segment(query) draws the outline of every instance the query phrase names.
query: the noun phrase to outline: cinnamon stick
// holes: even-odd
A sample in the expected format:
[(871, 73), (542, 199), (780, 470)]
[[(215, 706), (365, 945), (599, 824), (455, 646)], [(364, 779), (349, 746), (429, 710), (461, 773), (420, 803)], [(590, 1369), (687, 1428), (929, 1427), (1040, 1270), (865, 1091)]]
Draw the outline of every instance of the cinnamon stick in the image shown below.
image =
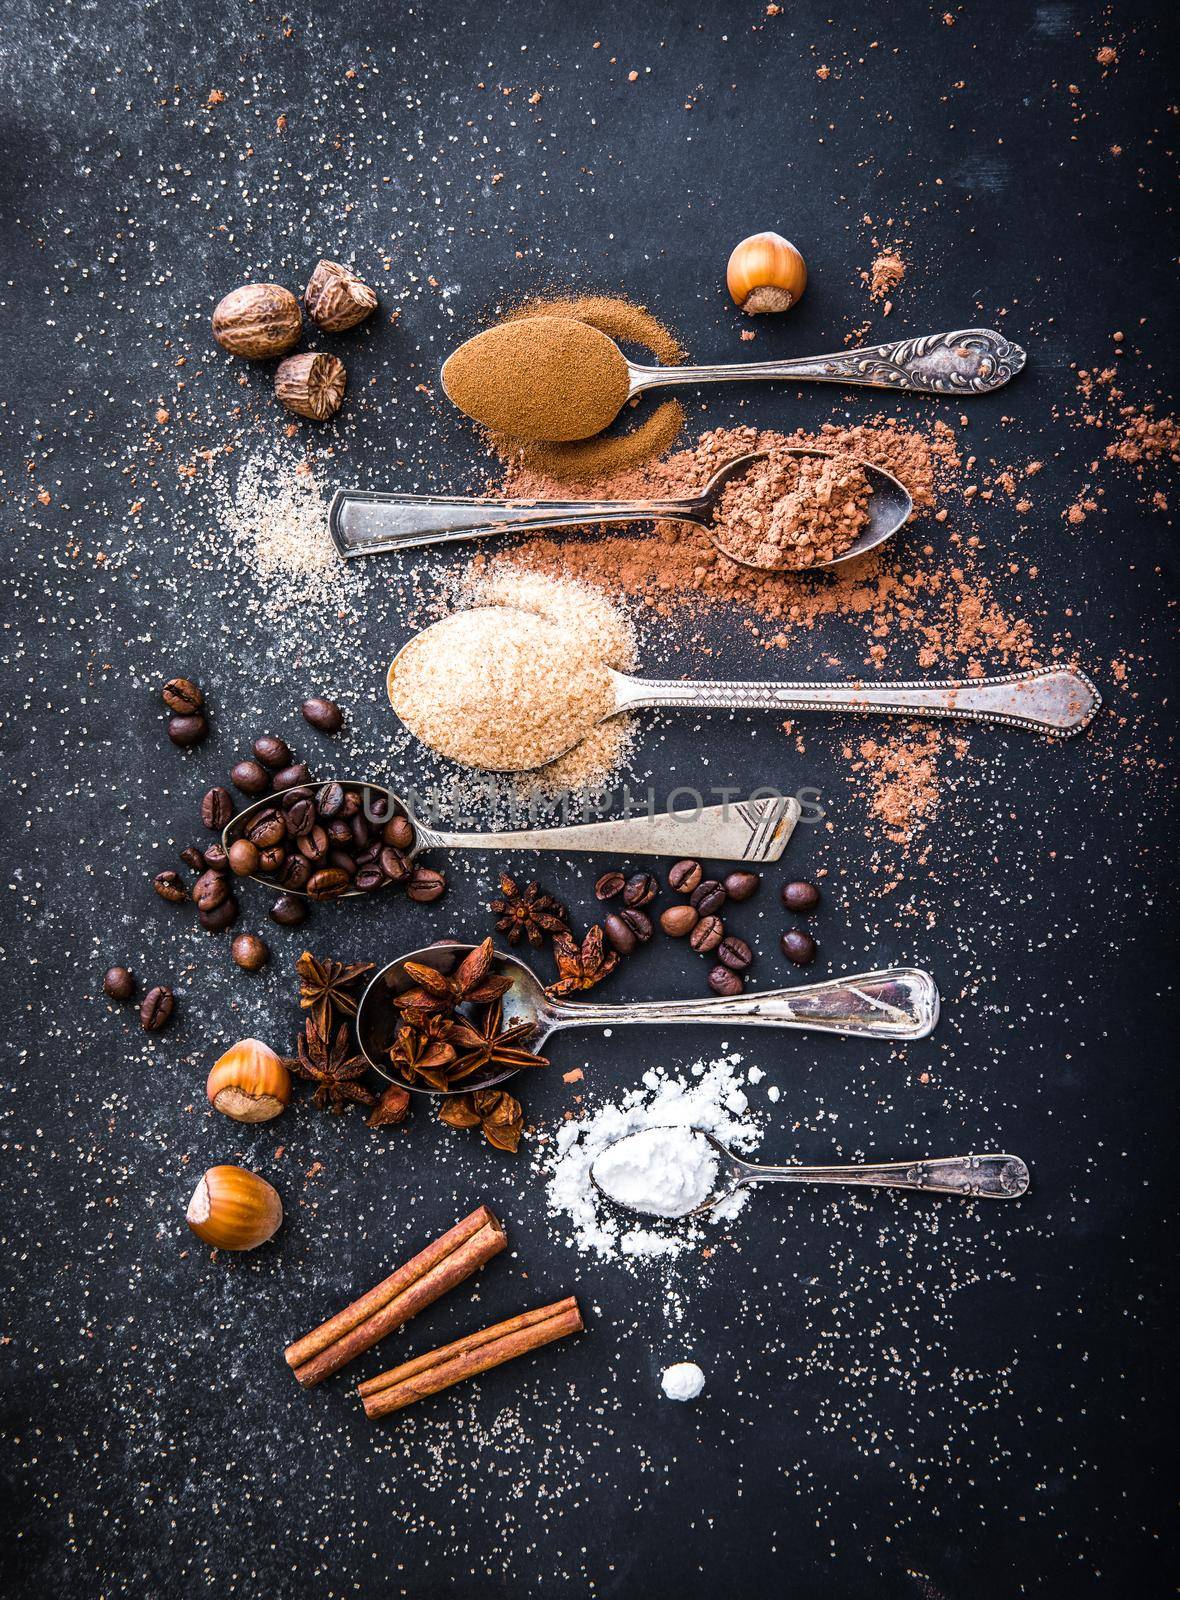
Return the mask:
[(300, 1384), (309, 1388), (327, 1378), (469, 1276), (508, 1244), (503, 1226), (488, 1208), (482, 1205), (364, 1295), (287, 1348), (284, 1356)]
[(369, 1419), (377, 1419), (534, 1350), (550, 1342), (583, 1329), (584, 1325), (576, 1299), (572, 1296), (469, 1334), (456, 1342), (424, 1354), (360, 1384), (357, 1389)]

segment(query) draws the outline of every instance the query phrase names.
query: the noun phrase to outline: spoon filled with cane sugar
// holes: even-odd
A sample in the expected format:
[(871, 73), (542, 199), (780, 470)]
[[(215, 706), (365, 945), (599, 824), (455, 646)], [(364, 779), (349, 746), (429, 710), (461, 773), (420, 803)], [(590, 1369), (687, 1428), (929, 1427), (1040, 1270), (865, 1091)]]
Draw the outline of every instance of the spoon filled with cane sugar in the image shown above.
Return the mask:
[(586, 323), (557, 315), (515, 318), (487, 329), (457, 348), (442, 366), (441, 385), (454, 404), (493, 433), (519, 439), (562, 442), (589, 438), (607, 428), (631, 399), (652, 388), (761, 379), (816, 381), (967, 398), (998, 389), (1024, 368), (1025, 350), (992, 329), (961, 329), (806, 358), (692, 367), (641, 366), (630, 362), (612, 338)]
[(637, 708), (848, 712), (979, 721), (1059, 736), (1075, 734), (1090, 722), (1102, 701), (1086, 675), (1065, 666), (1036, 668), (989, 678), (872, 683), (689, 681), (640, 679), (615, 670), (601, 661), (590, 634), (573, 632), (536, 613), (508, 606), (484, 606), (457, 611), (419, 633), (402, 648), (387, 670), (387, 691), (393, 710), (408, 730), (432, 750), (466, 766), (487, 771), (529, 771), (547, 765), (578, 746), (601, 723)]
[(612, 1204), (645, 1215), (671, 1219), (685, 1218), (718, 1208), (747, 1186), (770, 1182), (891, 1188), (967, 1198), (1015, 1199), (1027, 1192), (1030, 1172), (1022, 1158), (1007, 1154), (968, 1155), (884, 1163), (816, 1166), (755, 1164), (736, 1154), (711, 1132), (690, 1126), (648, 1126), (621, 1136), (599, 1151), (589, 1171), (594, 1187)]

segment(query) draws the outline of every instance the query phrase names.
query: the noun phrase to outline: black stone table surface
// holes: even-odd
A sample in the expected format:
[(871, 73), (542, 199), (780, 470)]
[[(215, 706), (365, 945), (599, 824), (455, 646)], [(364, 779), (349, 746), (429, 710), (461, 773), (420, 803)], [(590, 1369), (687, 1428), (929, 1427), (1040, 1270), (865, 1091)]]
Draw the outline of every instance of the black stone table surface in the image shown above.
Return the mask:
[[(10, 1596), (913, 1596), (917, 1600), (1167, 1592), (1171, 1585), (1172, 990), (1175, 816), (1169, 783), (1175, 483), (1170, 462), (1108, 459), (1132, 409), (1167, 415), (1175, 353), (1175, 97), (1165, 5), (917, 4), (397, 4), (14, 0), (0, 28), (0, 436), (5, 1039), (2, 1138), (3, 1591)], [(603, 858), (456, 857), (449, 896), (434, 908), (392, 901), (322, 910), (300, 931), (274, 929), (251, 891), (240, 923), (267, 936), (273, 960), (254, 977), (148, 881), (197, 835), (196, 800), (262, 730), (283, 734), (316, 765), (420, 788), (440, 774), (400, 735), (383, 700), (382, 670), (472, 551), (369, 565), (299, 597), (267, 583), (228, 531), (227, 505), (242, 474), (309, 467), (316, 484), (469, 492), (499, 470), (436, 383), (444, 353), (513, 299), (564, 287), (629, 294), (669, 321), (698, 360), (794, 355), (947, 328), (995, 324), (1030, 350), (1028, 371), (1000, 394), (963, 403), (767, 385), (688, 393), (690, 425), (810, 426), (889, 413), (951, 425), (963, 463), (943, 521), (918, 522), (880, 571), (970, 567), (1003, 617), (1024, 621), (1035, 654), (1083, 663), (1106, 701), (1090, 733), (1064, 744), (979, 727), (936, 742), (937, 812), (885, 823), (870, 803), (882, 743), (921, 745), (928, 731), (845, 721), (649, 716), (628, 778), (635, 790), (813, 788), (823, 805), (733, 924), (759, 946), (758, 986), (797, 979), (776, 952), (785, 877), (820, 879), (817, 977), (898, 960), (936, 973), (945, 1009), (934, 1037), (907, 1049), (804, 1034), (571, 1033), (521, 1091), (530, 1131), (516, 1160), (418, 1114), (382, 1132), (299, 1105), (266, 1126), (232, 1125), (205, 1104), (208, 1064), (246, 1033), (289, 1051), (299, 1022), (290, 967), (300, 950), (374, 960), (447, 933), (485, 933), (497, 868), (538, 875), (586, 927)], [(767, 1074), (748, 1090), (767, 1158), (839, 1161), (1007, 1148), (1030, 1162), (1031, 1194), (1006, 1206), (804, 1189), (762, 1193), (701, 1252), (647, 1272), (578, 1252), (546, 1207), (541, 1142), (570, 1113), (728, 1048)], [(280, 1349), (483, 1199), (508, 1222), (511, 1251), (356, 1367), (361, 1375), (545, 1299), (578, 1293), (588, 1332), (378, 1426), (366, 1423), (346, 1378), (300, 1392)], [(268, 373), (215, 349), (208, 315), (226, 289), (257, 278), (301, 286), (320, 255), (354, 262), (380, 293), (380, 315), (327, 343), (351, 369), (345, 410), (320, 429), (277, 411)], [(669, 673), (848, 677), (868, 670), (864, 632), (836, 614), (764, 651), (732, 611), (639, 616), (647, 664)], [(284, 1230), (256, 1254), (216, 1260), (185, 1228), (184, 1206), (201, 1170), (227, 1160), (264, 1172), (285, 1197)], [(799, 243), (811, 281), (797, 310), (749, 324), (725, 296), (724, 262), (739, 237), (768, 227)], [(600, 992), (604, 1000), (703, 992), (700, 958), (667, 941), (648, 947)], [(113, 960), (177, 991), (175, 1024), (151, 1036), (99, 990)], [(158, 687), (176, 672), (199, 678), (212, 704), (213, 736), (189, 754), (168, 744)], [(303, 725), (297, 706), (312, 691), (336, 695), (350, 721), (334, 746)], [(662, 1368), (695, 1359), (708, 1385), (692, 1405), (661, 1398)], [(865, 276), (886, 245), (908, 263), (887, 313)], [(882, 675), (920, 672), (918, 639), (890, 637)]]

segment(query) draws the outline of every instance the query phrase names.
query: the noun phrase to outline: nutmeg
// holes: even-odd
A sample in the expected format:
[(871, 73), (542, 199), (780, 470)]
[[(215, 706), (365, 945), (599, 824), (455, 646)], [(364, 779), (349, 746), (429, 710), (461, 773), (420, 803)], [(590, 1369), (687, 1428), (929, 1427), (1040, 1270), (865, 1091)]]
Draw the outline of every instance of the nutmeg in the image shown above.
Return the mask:
[(207, 1079), (207, 1096), (214, 1108), (236, 1121), (251, 1123), (269, 1120), (279, 1115), (290, 1101), (292, 1088), (290, 1075), (281, 1058), (268, 1045), (257, 1039), (249, 1038), (236, 1043), (216, 1061)]
[(233, 1165), (219, 1165), (207, 1170), (195, 1189), (186, 1212), (186, 1221), (194, 1233), (206, 1243), (216, 1248), (237, 1251), (254, 1249), (271, 1238), (283, 1221), (283, 1210), (280, 1196), (269, 1183), (254, 1173)]
[(727, 267), (727, 285), (732, 298), (739, 308), (750, 314), (786, 311), (798, 301), (807, 285), (807, 270), (803, 257), (794, 245), (777, 233), (766, 232), (747, 237), (733, 249)]
[(218, 343), (230, 353), (252, 359), (266, 359), (284, 355), (298, 343), (302, 328), (302, 318), (298, 301), (292, 292), (279, 285), (260, 283), (241, 286), (225, 296), (214, 310), (212, 321), (213, 334)]
[(313, 420), (322, 421), (333, 415), (340, 407), (345, 393), (347, 374), (343, 363), (334, 356), (323, 352), (306, 352), (286, 359), (280, 364), (275, 376), (275, 392), (282, 405), (290, 411)]
[(364, 320), (377, 308), (377, 297), (373, 289), (346, 266), (322, 258), (313, 271), (304, 294), (304, 304), (309, 318), (324, 331), (338, 332), (350, 329)]

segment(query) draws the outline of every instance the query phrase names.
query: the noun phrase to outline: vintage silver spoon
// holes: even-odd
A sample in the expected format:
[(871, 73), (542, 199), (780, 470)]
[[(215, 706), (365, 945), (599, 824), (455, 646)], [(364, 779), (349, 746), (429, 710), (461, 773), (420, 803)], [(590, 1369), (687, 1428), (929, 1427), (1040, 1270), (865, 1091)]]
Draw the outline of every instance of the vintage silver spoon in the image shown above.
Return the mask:
[(1026, 1193), (1031, 1178), (1025, 1161), (1010, 1154), (969, 1155), (875, 1164), (806, 1166), (802, 1165), (759, 1165), (738, 1156), (710, 1132), (696, 1128), (689, 1130), (693, 1137), (707, 1143), (718, 1157), (713, 1187), (707, 1197), (683, 1211), (650, 1210), (619, 1199), (600, 1183), (595, 1169), (607, 1152), (626, 1142), (643, 1140), (646, 1134), (665, 1133), (668, 1129), (649, 1129), (622, 1136), (600, 1153), (590, 1171), (591, 1180), (612, 1206), (673, 1220), (710, 1211), (745, 1186), (766, 1183), (829, 1184), (914, 1190), (963, 1198), (1015, 1199)]
[[(1041, 667), (990, 678), (836, 683), (737, 681), (644, 680), (607, 668), (615, 704), (572, 738), (559, 727), (551, 727), (553, 748), (526, 767), (506, 761), (483, 770), (531, 770), (555, 760), (577, 746), (598, 723), (639, 708), (844, 712), (981, 722), (1064, 737), (1083, 730), (1102, 705), (1097, 689), (1081, 670), (1064, 667)], [(400, 661), (436, 630), (450, 629), (459, 613), (454, 613), (409, 640), (388, 668), (386, 683), (391, 706), (400, 717), (396, 680)], [(486, 663), (485, 684), (489, 702), (505, 699), (503, 686), (494, 686), (495, 662)], [(509, 652), (509, 665), (519, 664), (519, 652)], [(500, 608), (508, 621), (513, 608)]]
[[(769, 862), (780, 859), (802, 810), (794, 796), (772, 796), (600, 822), (497, 832), (442, 832), (427, 827), (419, 821), (406, 801), (387, 787), (367, 780), (329, 778), (258, 798), (233, 817), (220, 836), (226, 853), (235, 841), (246, 836), (253, 821), (291, 795), (313, 795), (329, 782), (360, 790), (367, 797), (364, 815), (379, 827), (389, 816), (404, 812), (415, 829), (414, 843), (404, 854), (411, 859), (426, 850), (537, 850), (693, 857), (721, 861)], [(272, 876), (250, 874), (252, 880), (275, 892), (304, 895), (303, 889), (288, 888)], [(348, 899), (365, 891), (354, 890), (333, 898)], [(384, 813), (376, 815), (384, 801)]]
[[(462, 377), (474, 363), (520, 374), (532, 391), (573, 397), (572, 405), (560, 409), (582, 419), (556, 433), (534, 433), (531, 437), (569, 440), (599, 434), (631, 399), (649, 390), (674, 386), (757, 380), (811, 381), (892, 389), (899, 392), (967, 397), (997, 390), (1025, 367), (1026, 351), (994, 330), (972, 328), (948, 331), (804, 358), (698, 366), (647, 366), (630, 363), (614, 340), (588, 324), (576, 323), (572, 334), (567, 319), (541, 317), (498, 324), (460, 345), (442, 368), (442, 384), (450, 399), (493, 432), (512, 432), (512, 411), (498, 412), (494, 391), (475, 398)], [(583, 365), (591, 362), (615, 376), (607, 394), (587, 393)], [(529, 321), (536, 323), (535, 350), (522, 352), (521, 332)], [(548, 339), (539, 324), (565, 321), (561, 339)]]
[[(782, 1027), (892, 1040), (915, 1040), (929, 1035), (939, 1018), (939, 996), (933, 977), (919, 968), (891, 968), (773, 991), (750, 992), (737, 996), (608, 1004), (550, 996), (532, 970), (515, 956), (496, 951), (495, 971), (513, 980), (502, 1001), (504, 1026), (528, 1022), (534, 1031), (522, 1041), (535, 1053), (554, 1032), (573, 1027), (610, 1027), (623, 1024), (702, 1023)], [(467, 943), (441, 942), (396, 958), (377, 973), (365, 990), (358, 1009), (357, 1030), (361, 1049), (375, 1070), (391, 1082), (403, 1082), (391, 1071), (388, 1053), (401, 1019), (393, 1000), (416, 984), (404, 971), (406, 961), (429, 965), (449, 975), (476, 946)], [(495, 1070), (465, 1080), (447, 1093), (467, 1092), (501, 1083), (520, 1069)], [(441, 1092), (406, 1084), (425, 1093)]]
[[(871, 488), (866, 527), (842, 554), (812, 567), (760, 566), (729, 551), (711, 521), (726, 484), (766, 454), (754, 451), (723, 464), (697, 496), (677, 499), (636, 501), (546, 501), (401, 494), (353, 490), (337, 491), (330, 506), (329, 525), (335, 544), (345, 559), (515, 531), (563, 529), (587, 525), (672, 520), (691, 522), (704, 528), (716, 548), (729, 559), (750, 569), (778, 572), (813, 571), (850, 561), (883, 544), (908, 520), (913, 508), (911, 496), (895, 476), (870, 462), (859, 462)], [(799, 448), (784, 452), (793, 456), (832, 456), (832, 451)]]

